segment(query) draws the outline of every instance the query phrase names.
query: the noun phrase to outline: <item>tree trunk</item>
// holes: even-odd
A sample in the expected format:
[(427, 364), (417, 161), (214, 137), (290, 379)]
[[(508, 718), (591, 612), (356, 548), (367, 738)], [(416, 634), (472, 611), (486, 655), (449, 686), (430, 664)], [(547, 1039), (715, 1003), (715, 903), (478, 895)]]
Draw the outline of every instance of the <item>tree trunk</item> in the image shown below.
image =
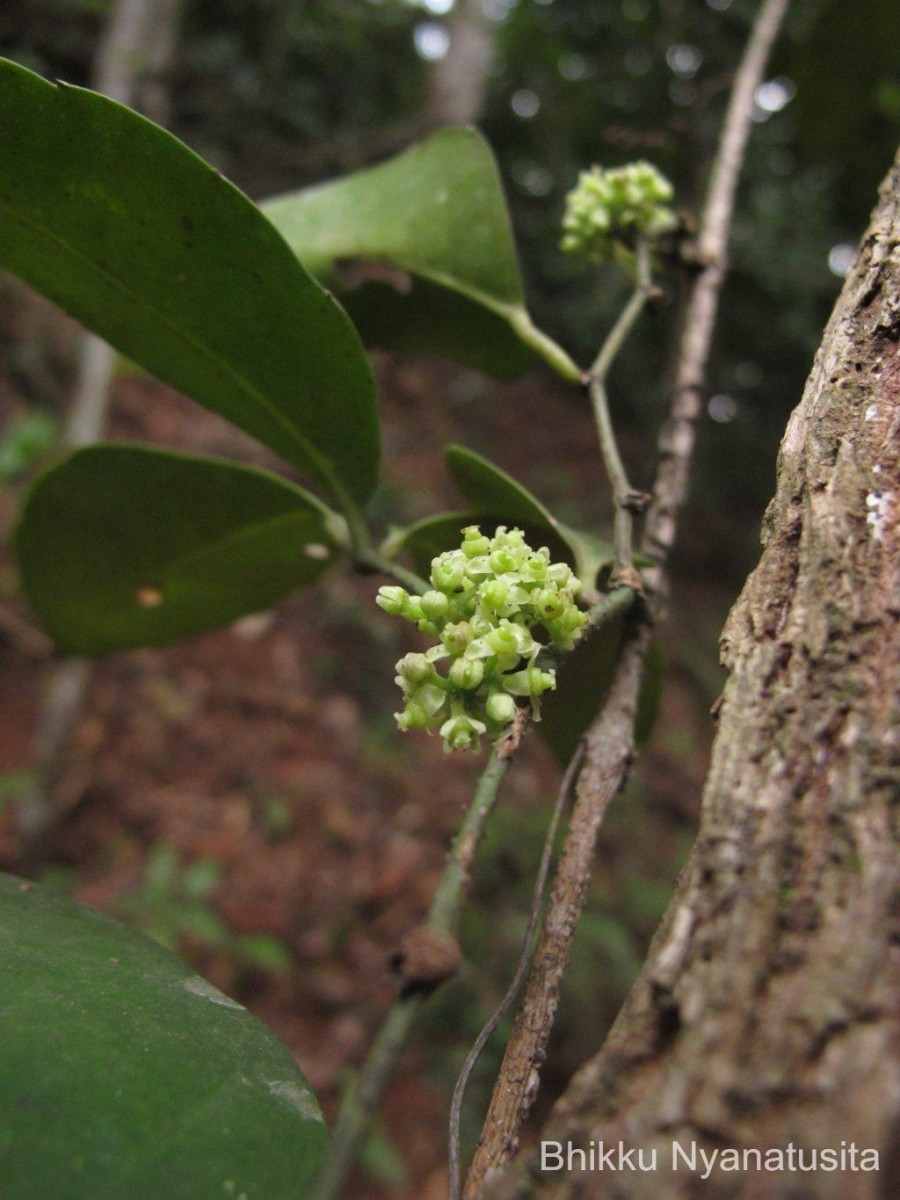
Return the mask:
[[(898, 158), (826, 332), (800, 405), (791, 417), (779, 455), (777, 492), (765, 517), (763, 555), (731, 613), (722, 639), (729, 675), (719, 711), (719, 727), (704, 795), (699, 837), (641, 975), (602, 1050), (576, 1077), (544, 1131), (545, 1149), (488, 1190), (491, 1197), (658, 1199), (668, 1197), (871, 1200), (900, 1194), (900, 1061), (900, 964), (897, 957), (898, 841), (896, 811), (900, 780), (900, 534), (897, 517), (900, 465), (900, 168)], [(567, 1171), (569, 1148), (593, 1149), (594, 1161), (573, 1156)]]

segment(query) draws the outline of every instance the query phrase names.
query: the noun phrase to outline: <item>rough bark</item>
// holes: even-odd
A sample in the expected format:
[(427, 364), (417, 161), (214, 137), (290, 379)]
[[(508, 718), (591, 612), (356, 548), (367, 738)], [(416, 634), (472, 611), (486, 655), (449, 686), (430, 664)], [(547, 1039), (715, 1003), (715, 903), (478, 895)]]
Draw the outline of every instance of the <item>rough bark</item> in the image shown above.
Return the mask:
[[(900, 452), (900, 159), (883, 185), (879, 206), (823, 339), (801, 402), (791, 418), (779, 456), (777, 491), (765, 518), (762, 558), (732, 610), (723, 637), (723, 658), (729, 669), (696, 845), (643, 970), (603, 1050), (577, 1075), (542, 1136), (577, 1147), (610, 1146), (657, 1151), (657, 1170), (542, 1170), (536, 1155), (488, 1191), (491, 1197), (615, 1197), (619, 1200), (670, 1197), (873, 1200), (898, 1194), (900, 1106), (900, 970), (897, 921), (900, 863), (896, 810), (900, 781), (900, 534), (897, 517)], [(673, 1144), (713, 1151), (796, 1147), (810, 1150), (877, 1149), (879, 1171), (808, 1171), (743, 1170), (670, 1170)]]

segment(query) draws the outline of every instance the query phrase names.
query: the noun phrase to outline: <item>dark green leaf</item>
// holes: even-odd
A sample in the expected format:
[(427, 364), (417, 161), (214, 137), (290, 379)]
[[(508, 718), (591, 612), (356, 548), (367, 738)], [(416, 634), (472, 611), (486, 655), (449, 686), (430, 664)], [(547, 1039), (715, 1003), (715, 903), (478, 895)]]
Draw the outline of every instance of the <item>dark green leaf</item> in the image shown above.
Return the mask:
[[(402, 552), (409, 554), (418, 573), (424, 577), (429, 576), (432, 559), (439, 554), (459, 546), (462, 540), (461, 530), (470, 525), (480, 525), (484, 532), (492, 534), (499, 523), (496, 515), (468, 512), (453, 512), (427, 518), (405, 529), (396, 531), (388, 541), (386, 548), (393, 555)], [(564, 561), (574, 566), (574, 559), (570, 547), (548, 526), (519, 522), (527, 541), (533, 547), (548, 546), (555, 561)]]
[(401, 292), (389, 283), (371, 282), (351, 291), (341, 291), (341, 300), (367, 345), (378, 348), (408, 352), (436, 353), (499, 379), (513, 379), (525, 372), (533, 357), (499, 316), (467, 297), (417, 277), (409, 277), (409, 289)]
[(486, 458), (464, 447), (453, 445), (444, 451), (448, 467), (461, 493), (474, 509), (491, 514), (495, 518), (534, 530), (543, 529), (547, 531), (537, 537), (540, 544), (547, 544), (551, 550), (563, 544), (567, 549), (564, 555), (554, 554), (572, 564), (586, 587), (594, 587), (599, 572), (614, 559), (613, 548), (608, 542), (571, 528), (558, 520), (531, 492)]
[(338, 495), (344, 492), (365, 501), (375, 485), (378, 466), (378, 430), (371, 373), (355, 329), (334, 300), (308, 275), (255, 205), (174, 137), (133, 112), (95, 93), (63, 85), (55, 86), (15, 64), (0, 59), (0, 265), (16, 273), (140, 365), (255, 436)]
[(464, 497), (473, 508), (501, 516), (512, 522), (520, 522), (559, 530), (559, 523), (531, 493), (488, 459), (462, 446), (452, 445), (445, 450), (445, 457), (449, 471)]
[(557, 690), (547, 692), (542, 699), (541, 720), (535, 727), (563, 766), (569, 762), (583, 734), (597, 715), (608, 692), (621, 647), (624, 628), (624, 617), (616, 616), (586, 636), (564, 659), (558, 673)]
[(4, 964), (0, 993), (0, 1159), (4, 1195), (17, 1200), (169, 1200), (173, 1198), (244, 1197), (248, 1200), (298, 1200), (307, 1195), (327, 1149), (327, 1132), (312, 1093), (287, 1051), (255, 1018), (159, 946), (111, 920), (50, 891), (8, 876), (0, 876), (0, 949)]
[[(379, 320), (369, 334), (380, 344), (439, 350), (504, 376), (523, 368), (527, 359), (508, 325), (526, 320), (523, 286), (507, 208), (494, 156), (483, 138), (473, 129), (446, 128), (389, 161), (326, 185), (271, 199), (262, 208), (309, 270), (331, 286), (343, 291), (381, 279), (380, 295), (392, 286), (391, 316), (396, 326)], [(410, 284), (405, 272), (459, 293), (502, 319), (470, 328), (468, 345), (459, 338), (460, 318), (467, 309), (428, 290), (421, 306), (418, 286), (407, 296)], [(409, 321), (413, 334), (401, 329)]]
[(249, 612), (267, 607), (294, 589), (317, 579), (339, 552), (334, 532), (339, 519), (311, 495), (275, 476), (247, 467), (135, 446), (98, 446), (77, 451), (39, 479), (28, 498), (16, 538), (25, 589), (30, 603), (62, 650), (90, 655), (140, 645), (159, 645), (221, 626)]
[(658, 641), (652, 641), (644, 658), (635, 722), (635, 743), (638, 748), (643, 747), (649, 739), (654, 729), (661, 705), (666, 663), (665, 655)]

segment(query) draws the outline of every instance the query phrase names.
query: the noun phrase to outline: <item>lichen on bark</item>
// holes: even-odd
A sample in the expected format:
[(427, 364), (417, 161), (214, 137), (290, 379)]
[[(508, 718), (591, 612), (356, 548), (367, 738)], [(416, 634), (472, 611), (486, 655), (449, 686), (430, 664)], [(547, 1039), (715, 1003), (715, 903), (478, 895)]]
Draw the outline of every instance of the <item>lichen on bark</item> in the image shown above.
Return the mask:
[[(883, 185), (879, 204), (823, 338), (803, 398), (789, 421), (779, 456), (776, 493), (765, 516), (762, 557), (731, 612), (721, 643), (730, 674), (719, 709), (719, 726), (703, 798), (699, 836), (641, 974), (603, 1049), (575, 1078), (542, 1136), (578, 1147), (601, 1142), (658, 1151), (658, 1170), (543, 1171), (533, 1155), (487, 1191), (492, 1198), (667, 1197), (870, 1200), (891, 1195), (900, 1178), (900, 1110), (897, 802), (900, 780), (900, 158)], [(879, 1154), (879, 1171), (756, 1172), (668, 1173), (673, 1142), (713, 1149), (874, 1147)]]

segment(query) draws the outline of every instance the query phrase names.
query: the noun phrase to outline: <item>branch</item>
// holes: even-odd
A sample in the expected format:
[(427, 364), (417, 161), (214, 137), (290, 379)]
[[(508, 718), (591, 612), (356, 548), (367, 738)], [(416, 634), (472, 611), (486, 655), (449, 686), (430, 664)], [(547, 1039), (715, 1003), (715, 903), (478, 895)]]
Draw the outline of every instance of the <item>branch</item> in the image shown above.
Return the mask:
[(631, 486), (619, 450), (609, 409), (606, 381), (611, 366), (645, 306), (651, 291), (650, 253), (646, 240), (639, 238), (636, 248), (637, 274), (635, 289), (628, 303), (601, 348), (588, 377), (588, 387), (604, 462), (612, 488), (615, 508), (614, 535), (615, 558), (613, 580), (640, 589), (640, 579), (634, 569), (632, 559), (633, 520), (646, 506), (647, 498)]
[[(516, 1154), (521, 1127), (535, 1097), (575, 925), (583, 906), (596, 840), (607, 806), (623, 782), (634, 751), (633, 725), (643, 661), (650, 639), (649, 623), (634, 627), (631, 640), (624, 646), (605, 707), (586, 735), (585, 763), (576, 785), (576, 804), (527, 987), (495, 1088), (464, 1194), (470, 1200), (480, 1195), (487, 1182)], [(699, 240), (705, 265), (694, 284), (688, 306), (671, 411), (660, 438), (661, 456), (644, 538), (658, 565), (649, 581), (652, 595), (661, 595), (664, 589), (662, 570), (675, 539), (677, 517), (685, 497), (694, 442), (694, 422), (700, 410), (701, 394), (721, 288), (726, 274), (725, 255), (737, 181), (750, 128), (753, 97), (791, 0), (765, 0), (752, 31), (735, 79), (713, 170)]]
[(644, 532), (642, 549), (657, 562), (658, 567), (644, 573), (650, 595), (666, 590), (662, 571), (675, 541), (678, 516), (687, 495), (696, 434), (694, 425), (700, 413), (708, 359), (722, 286), (727, 273), (727, 246), (737, 186), (751, 125), (750, 115), (755, 92), (761, 81), (771, 49), (783, 22), (791, 0), (766, 0), (757, 17), (734, 81), (711, 178), (698, 241), (699, 257), (704, 266), (695, 278), (688, 302), (670, 412), (658, 439), (660, 459)]
[(519, 1131), (536, 1096), (539, 1073), (555, 1017), (561, 980), (568, 958), (574, 929), (584, 902), (596, 840), (608, 804), (621, 786), (633, 754), (633, 729), (644, 653), (649, 639), (649, 628), (642, 625), (633, 643), (624, 651), (603, 712), (587, 736), (584, 761), (576, 783), (576, 801), (523, 999), (520, 1005), (464, 1191), (466, 1200), (477, 1198), (486, 1182), (517, 1152)]
[(525, 936), (516, 970), (504, 996), (479, 1034), (468, 1054), (458, 1077), (452, 1100), (449, 1124), (449, 1200), (460, 1200), (460, 1124), (463, 1099), (467, 1083), (481, 1053), (504, 1016), (516, 999), (533, 956), (546, 883), (550, 868), (553, 850), (563, 810), (581, 762), (583, 747), (581, 742), (572, 759), (561, 783), (547, 832), (533, 892), (531, 910)]
[[(413, 1023), (428, 996), (441, 979), (413, 978), (414, 968), (401, 965), (404, 981), (403, 989), (384, 1021), (353, 1091), (343, 1106), (334, 1130), (331, 1152), (314, 1194), (314, 1200), (337, 1200), (355, 1164), (382, 1094), (403, 1050)], [(423, 946), (429, 953), (435, 949), (446, 957), (449, 969), (443, 975), (448, 978), (458, 964), (458, 952), (454, 962), (452, 936), (468, 881), (472, 863), (482, 832), (495, 804), (499, 788), (511, 760), (504, 738), (494, 748), (476, 787), (474, 795), (455, 840), (424, 926), (409, 935), (405, 944)]]

